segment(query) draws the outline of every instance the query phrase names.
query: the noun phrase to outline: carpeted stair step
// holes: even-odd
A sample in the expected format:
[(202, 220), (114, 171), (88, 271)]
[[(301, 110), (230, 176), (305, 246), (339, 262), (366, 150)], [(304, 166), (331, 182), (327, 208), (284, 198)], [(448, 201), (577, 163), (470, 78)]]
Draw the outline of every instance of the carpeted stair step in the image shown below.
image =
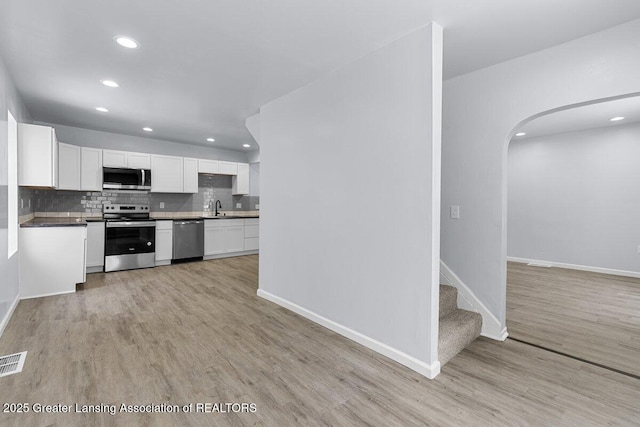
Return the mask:
[(457, 290), (454, 286), (440, 285), (439, 308), (439, 318), (442, 318), (449, 314), (458, 308), (457, 303)]
[(460, 309), (457, 309), (440, 318), (439, 329), (439, 341), (438, 346), (439, 360), (442, 366), (468, 345), (480, 335), (482, 326), (482, 318), (480, 314)]

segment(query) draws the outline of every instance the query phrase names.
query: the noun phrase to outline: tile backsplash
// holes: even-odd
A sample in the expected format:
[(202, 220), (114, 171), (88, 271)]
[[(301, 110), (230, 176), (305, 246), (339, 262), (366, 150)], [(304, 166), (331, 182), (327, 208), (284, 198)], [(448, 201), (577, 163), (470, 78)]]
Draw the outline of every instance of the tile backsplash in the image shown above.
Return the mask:
[[(216, 200), (220, 200), (224, 211), (239, 211), (256, 210), (256, 206), (259, 202), (259, 196), (232, 196), (232, 176), (199, 174), (199, 193), (191, 194), (156, 193), (133, 191), (110, 191), (92, 192), (21, 188), (18, 197), (23, 201), (19, 211), (20, 216), (36, 212), (68, 212), (101, 213), (104, 204), (149, 204), (152, 212), (184, 212), (207, 211)], [(164, 203), (164, 209), (160, 208), (160, 203)], [(241, 207), (236, 207), (239, 202)]]

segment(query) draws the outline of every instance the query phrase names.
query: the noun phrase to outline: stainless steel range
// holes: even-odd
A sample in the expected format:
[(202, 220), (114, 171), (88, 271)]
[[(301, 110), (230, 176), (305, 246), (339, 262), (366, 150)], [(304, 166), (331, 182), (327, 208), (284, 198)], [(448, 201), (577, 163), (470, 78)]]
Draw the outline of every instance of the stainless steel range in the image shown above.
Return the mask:
[(155, 267), (155, 220), (149, 219), (149, 205), (122, 205), (114, 204), (103, 206), (103, 215), (106, 222), (105, 251), (105, 272), (151, 267)]

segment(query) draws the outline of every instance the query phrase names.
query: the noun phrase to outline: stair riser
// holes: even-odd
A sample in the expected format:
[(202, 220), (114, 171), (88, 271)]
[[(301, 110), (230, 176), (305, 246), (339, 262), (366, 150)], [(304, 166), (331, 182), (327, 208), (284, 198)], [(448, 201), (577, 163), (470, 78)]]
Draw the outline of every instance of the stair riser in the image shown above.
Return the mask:
[[(439, 312), (439, 316), (440, 318), (444, 317), (449, 314), (458, 309), (457, 304), (457, 289), (450, 287), (441, 286), (440, 289)], [(450, 290), (453, 289), (453, 291)]]

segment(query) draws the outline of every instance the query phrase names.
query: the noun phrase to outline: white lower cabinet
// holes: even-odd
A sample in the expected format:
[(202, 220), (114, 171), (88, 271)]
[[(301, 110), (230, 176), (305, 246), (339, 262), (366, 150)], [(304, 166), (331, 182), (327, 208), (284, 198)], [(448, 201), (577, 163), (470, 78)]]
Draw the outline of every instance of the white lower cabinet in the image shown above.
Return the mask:
[(245, 227), (244, 246), (244, 251), (257, 251), (259, 248), (259, 218), (250, 218), (244, 220)]
[(62, 226), (58, 227), (21, 227), (19, 231), (20, 255), (20, 298), (23, 299), (75, 292), (77, 283), (84, 283), (86, 279), (87, 228), (83, 226)]
[(223, 255), (230, 255), (235, 254), (244, 255), (246, 251), (250, 251), (255, 252), (258, 248), (258, 219), (216, 219), (214, 220), (205, 220), (205, 256), (213, 257)]
[(173, 220), (156, 220), (156, 248), (155, 257), (156, 265), (166, 265), (171, 263), (173, 246)]
[(102, 220), (97, 222), (87, 222), (87, 254), (86, 271), (89, 273), (103, 271), (104, 265), (105, 235), (105, 224)]
[[(225, 238), (226, 244), (226, 252), (242, 252), (244, 249), (244, 224), (231, 225), (226, 227), (226, 234)], [(227, 222), (236, 220), (221, 220)], [(243, 222), (245, 220), (237, 220)]]

